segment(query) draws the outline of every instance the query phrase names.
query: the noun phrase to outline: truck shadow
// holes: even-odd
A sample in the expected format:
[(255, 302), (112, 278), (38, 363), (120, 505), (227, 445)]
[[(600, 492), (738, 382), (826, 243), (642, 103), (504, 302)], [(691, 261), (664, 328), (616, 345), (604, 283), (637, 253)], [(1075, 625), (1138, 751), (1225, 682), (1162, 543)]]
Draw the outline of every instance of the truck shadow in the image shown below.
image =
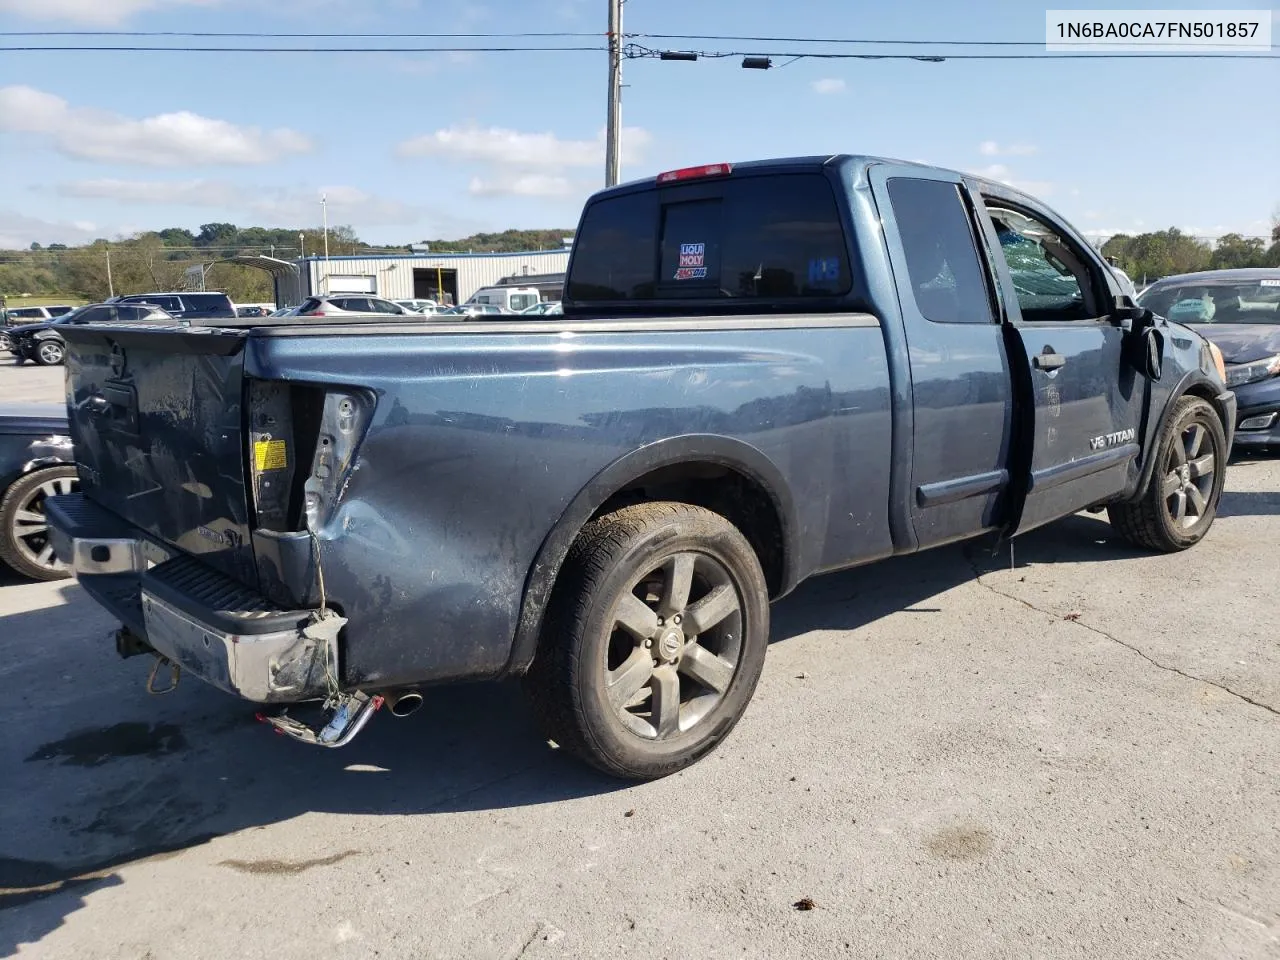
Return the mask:
[[(55, 648), (6, 677), (11, 688), (0, 721), (11, 733), (5, 746), (7, 799), (0, 812), (0, 954), (6, 955), (54, 930), (95, 890), (122, 883), (119, 867), (171, 856), (237, 832), (311, 814), (406, 816), (515, 808), (557, 802), (632, 788), (581, 766), (543, 741), (515, 682), (430, 689), (423, 709), (403, 721), (380, 715), (352, 745), (336, 751), (307, 748), (270, 734), (246, 706), (189, 679), (173, 697), (150, 698), (143, 692), (143, 660), (117, 661), (99, 638), (90, 643), (84, 629), (76, 637), (51, 636), (44, 642)], [(816, 629), (857, 629), (897, 611), (936, 613), (927, 601), (987, 570), (1008, 565), (1008, 551), (996, 557), (971, 545), (944, 549), (814, 579), (774, 607), (774, 644)], [(1109, 561), (1137, 554), (1113, 539), (1105, 521), (1079, 515), (1018, 540), (1018, 563)], [(0, 617), (0, 636), (43, 636), (50, 621), (81, 613), (92, 618), (90, 602), (71, 584), (66, 606)], [(51, 708), (16, 694), (51, 682), (46, 675), (53, 666), (94, 680)], [(205, 855), (228, 870), (242, 868), (211, 851)]]

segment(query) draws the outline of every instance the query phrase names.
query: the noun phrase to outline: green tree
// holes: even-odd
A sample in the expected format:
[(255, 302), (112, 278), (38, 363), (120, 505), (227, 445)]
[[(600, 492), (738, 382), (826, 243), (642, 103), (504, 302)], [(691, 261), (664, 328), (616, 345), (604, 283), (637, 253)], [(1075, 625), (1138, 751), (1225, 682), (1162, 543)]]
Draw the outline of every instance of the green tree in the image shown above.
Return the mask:
[(1212, 252), (1210, 265), (1212, 269), (1226, 269), (1256, 267), (1263, 266), (1266, 254), (1266, 244), (1262, 238), (1245, 238), (1238, 234), (1232, 233), (1220, 237)]

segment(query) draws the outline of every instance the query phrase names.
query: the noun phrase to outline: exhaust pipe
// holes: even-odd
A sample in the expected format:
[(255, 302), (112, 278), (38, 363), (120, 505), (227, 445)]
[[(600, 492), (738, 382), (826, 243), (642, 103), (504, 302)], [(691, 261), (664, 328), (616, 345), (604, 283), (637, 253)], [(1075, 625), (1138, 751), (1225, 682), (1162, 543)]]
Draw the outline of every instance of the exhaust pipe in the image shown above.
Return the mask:
[(421, 693), (413, 690), (386, 694), (386, 700), (390, 713), (394, 716), (401, 718), (409, 716), (422, 706), (423, 700)]

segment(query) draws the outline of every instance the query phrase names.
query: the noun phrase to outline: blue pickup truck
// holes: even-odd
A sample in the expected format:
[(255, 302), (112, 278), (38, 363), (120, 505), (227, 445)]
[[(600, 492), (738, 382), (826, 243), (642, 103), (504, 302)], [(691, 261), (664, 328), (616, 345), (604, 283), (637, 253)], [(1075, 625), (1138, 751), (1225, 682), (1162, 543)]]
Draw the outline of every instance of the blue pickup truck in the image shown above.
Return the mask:
[(116, 643), (260, 704), (269, 723), (300, 740), (331, 746), (347, 743), (380, 706), (408, 714), (432, 683), (521, 675), (550, 740), (611, 774), (644, 780), (691, 764), (726, 736), (744, 711), (764, 666), (771, 602), (814, 575), (979, 536), (1009, 538), (1082, 509), (1105, 509), (1120, 534), (1150, 550), (1184, 550), (1206, 535), (1222, 489), (1236, 414), (1217, 349), (1198, 334), (1135, 306), (1099, 255), (1060, 216), (1030, 197), (997, 183), (921, 165), (848, 155), (686, 168), (596, 194), (584, 206), (559, 317), (439, 322), (348, 316), (273, 324), (227, 320), (208, 325), (90, 325), (67, 329), (69, 409), (82, 492), (49, 501), (55, 546), (88, 592), (123, 622)]

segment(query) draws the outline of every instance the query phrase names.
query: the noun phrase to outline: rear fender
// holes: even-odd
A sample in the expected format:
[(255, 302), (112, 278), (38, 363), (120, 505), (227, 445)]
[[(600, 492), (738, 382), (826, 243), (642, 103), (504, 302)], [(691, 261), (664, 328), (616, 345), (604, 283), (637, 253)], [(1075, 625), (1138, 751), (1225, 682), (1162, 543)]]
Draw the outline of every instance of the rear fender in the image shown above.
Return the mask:
[(571, 502), (544, 541), (526, 578), (516, 635), (505, 674), (523, 673), (533, 661), (548, 601), (570, 547), (585, 524), (612, 497), (638, 479), (659, 468), (695, 462), (714, 463), (737, 470), (763, 487), (769, 494), (781, 523), (783, 544), (782, 594), (790, 591), (799, 579), (793, 561), (799, 554), (794, 508), (782, 473), (762, 451), (742, 441), (711, 435), (690, 435), (652, 443), (622, 457), (598, 473)]

